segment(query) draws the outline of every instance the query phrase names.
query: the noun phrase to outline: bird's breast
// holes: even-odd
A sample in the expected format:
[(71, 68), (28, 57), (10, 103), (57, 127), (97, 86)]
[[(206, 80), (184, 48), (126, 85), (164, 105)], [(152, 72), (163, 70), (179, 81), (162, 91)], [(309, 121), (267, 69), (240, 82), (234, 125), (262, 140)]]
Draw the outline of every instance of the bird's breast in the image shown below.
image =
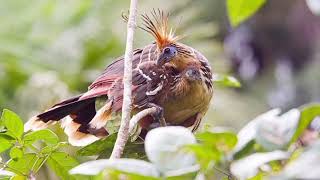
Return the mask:
[(170, 123), (175, 124), (179, 124), (181, 123), (192, 116), (200, 112), (204, 114), (207, 110), (212, 96), (212, 93), (208, 91), (202, 83), (194, 83), (196, 84), (189, 85), (188, 90), (186, 90), (180, 94), (179, 93), (172, 96), (168, 96), (167, 101), (164, 102), (162, 106), (164, 109), (164, 116), (167, 122)]

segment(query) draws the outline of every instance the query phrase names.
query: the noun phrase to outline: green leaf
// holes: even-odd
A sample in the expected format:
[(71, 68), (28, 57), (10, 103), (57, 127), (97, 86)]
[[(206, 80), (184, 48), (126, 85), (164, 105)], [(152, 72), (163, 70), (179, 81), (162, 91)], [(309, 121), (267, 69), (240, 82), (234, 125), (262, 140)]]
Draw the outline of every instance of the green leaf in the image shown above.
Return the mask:
[[(136, 159), (147, 160), (147, 157), (144, 149), (144, 145), (143, 143), (133, 142), (127, 142), (127, 143), (123, 152), (122, 157), (123, 158), (131, 158)], [(100, 159), (109, 158), (111, 154), (112, 150), (113, 149), (106, 149), (106, 150), (100, 153), (98, 157), (98, 159)]]
[(297, 141), (300, 136), (303, 132), (308, 126), (315, 117), (320, 116), (320, 104), (314, 104), (303, 108), (301, 111), (301, 113), (299, 123), (297, 128), (291, 140), (290, 144), (291, 144)]
[(10, 160), (8, 164), (8, 170), (12, 170), (14, 172), (18, 174), (25, 173), (23, 174), (28, 174), (32, 171), (31, 170), (33, 171), (39, 168), (41, 164), (41, 163), (44, 159), (45, 158), (36, 157), (38, 156), (34, 153), (27, 153), (29, 154), (25, 154), (20, 158), (15, 161), (16, 160)]
[(117, 137), (117, 136), (116, 132), (115, 134), (112, 134), (103, 139), (101, 139), (89, 145), (84, 147), (81, 149), (77, 151), (77, 155), (84, 156), (86, 156), (99, 155), (105, 151), (106, 152), (110, 152), (110, 154), (111, 154), (113, 147)]
[(0, 119), (0, 133), (5, 133), (6, 131), (6, 129), (4, 125), (2, 119), (1, 121), (1, 116)]
[(26, 176), (18, 175), (17, 175), (12, 177), (11, 176), (10, 180), (27, 180), (27, 177)]
[(79, 165), (78, 161), (69, 155), (63, 152), (53, 152), (49, 158), (48, 157), (47, 163), (50, 168), (62, 179), (66, 179), (71, 180), (69, 179), (74, 179), (76, 178), (69, 174), (69, 170), (78, 165)]
[(21, 139), (20, 138), (22, 135), (24, 130), (24, 126), (22, 121), (18, 115), (11, 111), (7, 109), (4, 109), (2, 115), (1, 120), (3, 121), (3, 125), (7, 128), (7, 134), (12, 136), (17, 139)]
[(242, 149), (238, 151), (234, 154), (233, 155), (233, 159), (236, 160), (237, 160), (246, 156), (252, 153), (253, 153), (254, 150), (255, 140), (250, 140), (252, 141), (249, 141), (246, 145), (242, 147)]
[(227, 0), (227, 2), (226, 3), (230, 22), (233, 27), (235, 27), (255, 13), (266, 1), (267, 0)]
[(195, 154), (200, 165), (201, 165), (202, 169), (207, 169), (211, 161), (216, 162), (220, 160), (222, 156), (222, 153), (217, 150), (216, 148), (201, 144), (191, 144), (186, 146), (185, 145), (184, 149)]
[(234, 133), (228, 132), (218, 133), (206, 132), (202, 132), (204, 133), (200, 133), (196, 134), (197, 139), (204, 143), (204, 144), (215, 147), (216, 148), (220, 151), (224, 151), (225, 152), (230, 150), (236, 145), (237, 141), (237, 137)]
[(44, 141), (47, 145), (55, 145), (59, 142), (59, 138), (58, 137), (55, 133), (48, 129), (43, 129), (45, 130), (41, 130), (27, 133), (26, 135), (25, 133), (23, 140), (25, 145), (29, 145), (33, 144), (36, 141), (40, 140)]
[(172, 176), (166, 177), (166, 180), (192, 180), (196, 179), (197, 173), (195, 172), (191, 172), (193, 173), (189, 173), (177, 176)]
[[(77, 155), (84, 156), (88, 156), (99, 155), (99, 159), (104, 158), (109, 158), (113, 149), (115, 141), (116, 141), (117, 135), (118, 134), (114, 133), (103, 139), (101, 139), (89, 145), (84, 147), (81, 149), (77, 151)], [(130, 142), (128, 142), (125, 147), (122, 157), (125, 158), (146, 159), (146, 156), (144, 150), (144, 144), (135, 142), (134, 143)]]
[(0, 136), (0, 153), (7, 150), (8, 149), (12, 146), (14, 145), (10, 142), (11, 141), (2, 136)]
[(60, 148), (68, 145), (68, 143), (66, 142), (60, 142), (55, 145), (53, 146), (47, 146), (41, 149), (41, 153), (43, 154), (47, 154), (51, 152), (55, 151)]
[(241, 87), (241, 84), (235, 77), (226, 75), (216, 74), (215, 74), (213, 79), (214, 83), (215, 83), (222, 86), (231, 87), (237, 88)]
[(20, 148), (16, 147), (13, 147), (10, 151), (10, 157), (14, 160), (16, 160), (22, 157), (23, 156), (23, 152)]
[(265, 178), (264, 177), (264, 173), (263, 172), (259, 172), (258, 174), (253, 177), (252, 177), (247, 180), (264, 180)]

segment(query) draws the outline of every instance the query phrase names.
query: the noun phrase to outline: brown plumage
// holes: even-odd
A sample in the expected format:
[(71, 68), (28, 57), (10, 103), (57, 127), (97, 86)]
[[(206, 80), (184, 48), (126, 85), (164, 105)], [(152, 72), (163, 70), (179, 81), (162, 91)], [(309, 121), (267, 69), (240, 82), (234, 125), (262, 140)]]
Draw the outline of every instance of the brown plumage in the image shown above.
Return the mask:
[[(166, 122), (170, 125), (182, 125), (188, 127), (192, 127), (195, 131), (208, 108), (212, 95), (212, 76), (211, 69), (206, 58), (196, 50), (184, 44), (177, 42), (179, 38), (173, 34), (173, 30), (168, 27), (168, 16), (161, 11), (154, 10), (151, 14), (151, 16), (143, 15), (144, 27), (139, 27), (154, 36), (156, 41), (143, 48), (134, 50), (133, 63), (133, 84), (132, 88), (133, 100), (133, 114), (151, 106), (155, 106), (160, 110), (156, 115), (147, 117), (140, 121), (140, 125), (144, 130), (148, 130), (152, 124), (157, 123), (154, 119), (158, 119), (159, 114), (163, 116)], [(45, 128), (47, 125), (52, 124), (67, 116), (62, 122), (62, 126), (69, 137), (69, 142), (74, 145), (81, 146), (91, 143), (102, 137), (107, 136), (109, 130), (105, 128), (106, 123), (121, 113), (123, 94), (123, 74), (124, 66), (123, 56), (109, 65), (104, 71), (89, 87), (88, 92), (57, 104), (47, 111), (32, 118), (25, 125), (26, 130), (33, 130)], [(105, 104), (101, 108), (96, 110), (96, 101), (102, 97), (106, 98)]]

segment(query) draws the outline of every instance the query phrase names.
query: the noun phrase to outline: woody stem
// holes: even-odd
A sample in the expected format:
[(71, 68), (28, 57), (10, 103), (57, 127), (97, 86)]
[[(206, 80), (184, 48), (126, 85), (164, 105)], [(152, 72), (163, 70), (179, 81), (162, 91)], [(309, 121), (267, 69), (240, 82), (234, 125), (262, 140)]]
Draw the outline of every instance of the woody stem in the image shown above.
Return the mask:
[(125, 54), (124, 61), (124, 75), (123, 79), (124, 87), (123, 99), (122, 112), (121, 124), (120, 127), (117, 137), (110, 159), (120, 158), (123, 152), (126, 143), (129, 137), (129, 123), (131, 114), (132, 98), (131, 85), (132, 87), (132, 70), (133, 48), (133, 44), (134, 34), (136, 26), (136, 20), (138, 0), (131, 0), (130, 7), (129, 16), (127, 26), (127, 34)]

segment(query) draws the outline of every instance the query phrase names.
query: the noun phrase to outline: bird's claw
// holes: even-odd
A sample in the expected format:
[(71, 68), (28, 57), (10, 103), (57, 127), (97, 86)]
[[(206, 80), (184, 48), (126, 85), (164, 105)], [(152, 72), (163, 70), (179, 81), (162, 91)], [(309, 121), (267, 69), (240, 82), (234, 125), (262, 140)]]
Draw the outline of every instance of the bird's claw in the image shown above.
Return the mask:
[(148, 106), (149, 107), (151, 108), (152, 107), (156, 108), (156, 112), (152, 114), (153, 118), (158, 122), (161, 124), (159, 125), (163, 127), (168, 125), (167, 124), (164, 117), (164, 109), (161, 107), (153, 103), (149, 103)]

